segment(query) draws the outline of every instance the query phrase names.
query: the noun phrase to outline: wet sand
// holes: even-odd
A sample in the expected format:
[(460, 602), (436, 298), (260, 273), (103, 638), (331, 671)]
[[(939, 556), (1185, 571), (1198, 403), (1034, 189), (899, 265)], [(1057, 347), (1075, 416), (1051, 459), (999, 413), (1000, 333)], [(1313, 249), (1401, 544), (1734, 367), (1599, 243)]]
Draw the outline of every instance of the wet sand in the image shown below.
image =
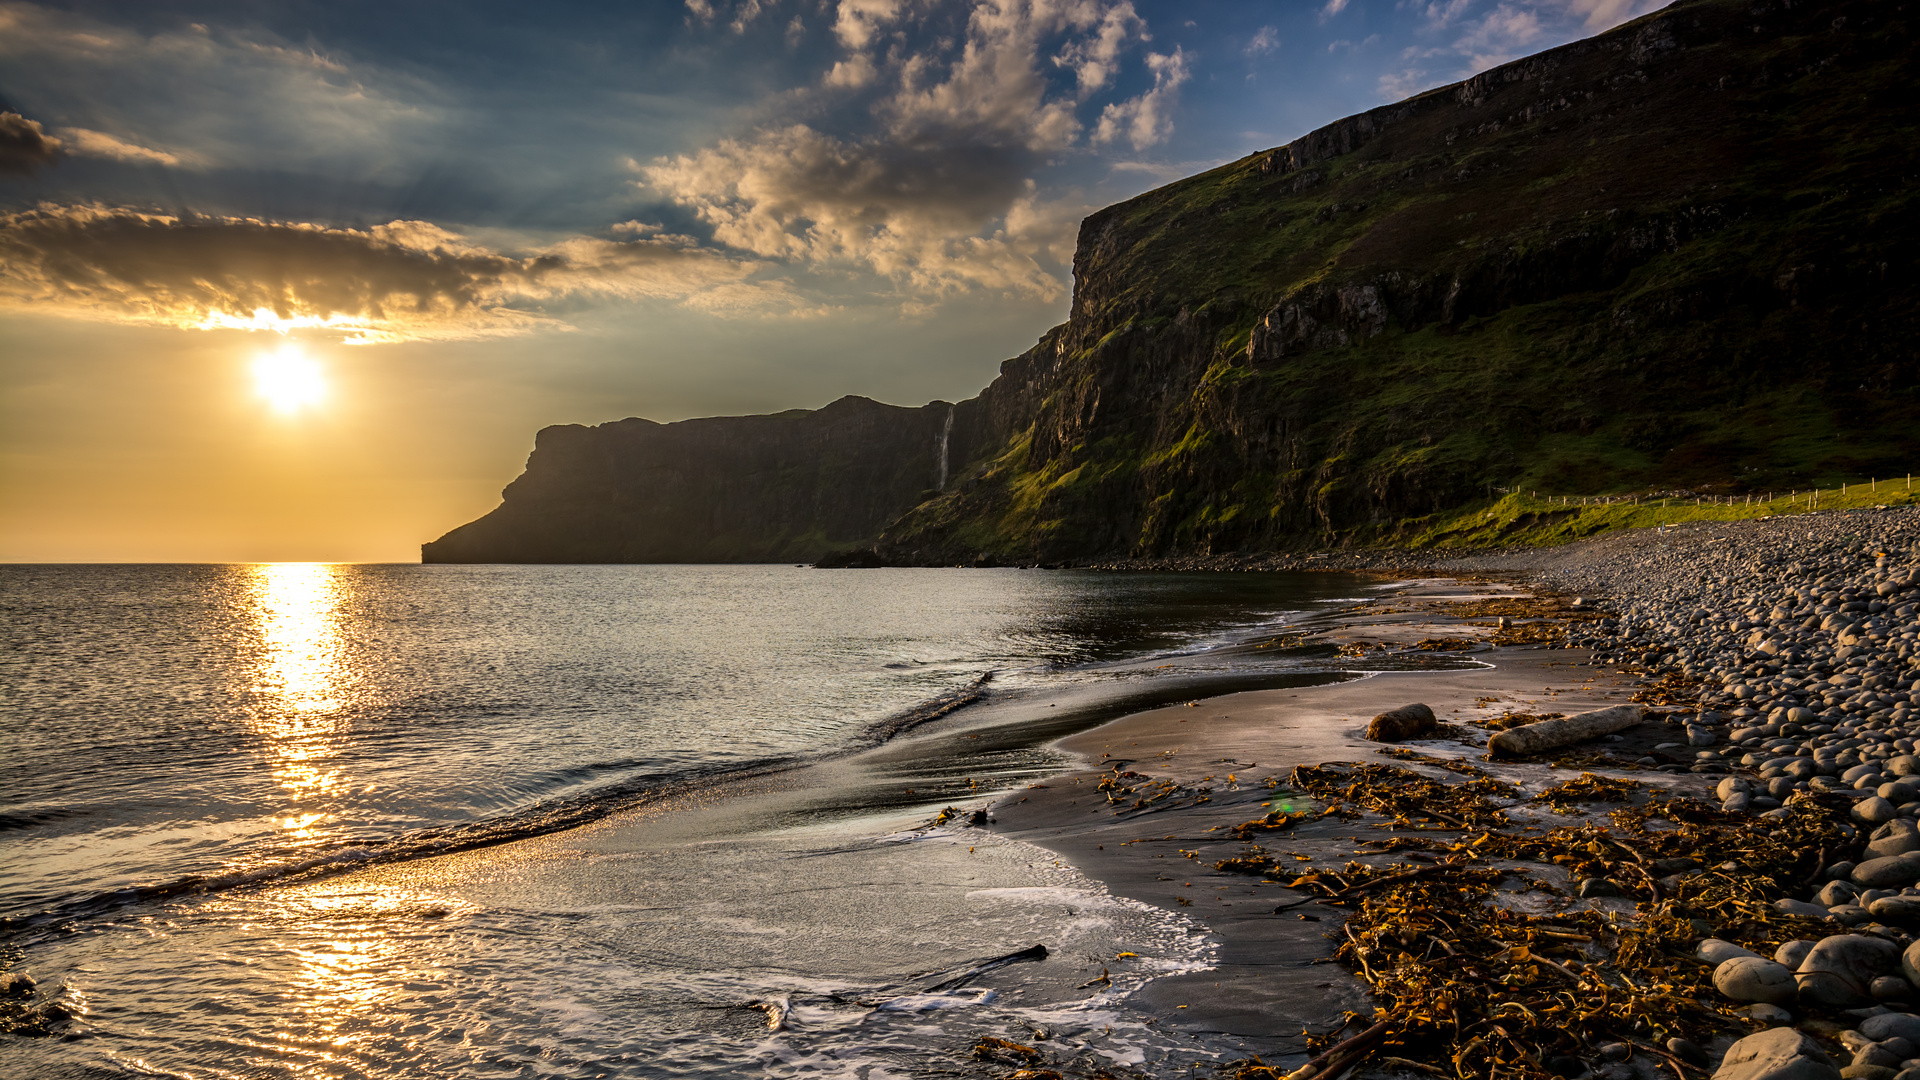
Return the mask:
[[(1444, 725), (1513, 711), (1575, 713), (1628, 702), (1634, 686), (1587, 665), (1583, 650), (1484, 646), (1471, 657), (1487, 666), (1467, 670), (1383, 673), (1341, 684), (1240, 693), (1142, 712), (1055, 742), (1054, 748), (1076, 755), (1085, 766), (996, 801), (993, 831), (1050, 849), (1116, 894), (1183, 912), (1204, 922), (1219, 943), (1215, 970), (1154, 980), (1130, 1002), (1166, 1029), (1239, 1037), (1252, 1050), (1280, 1056), (1304, 1051), (1304, 1033), (1337, 1024), (1345, 1010), (1371, 1011), (1363, 983), (1330, 962), (1341, 909), (1311, 904), (1276, 914), (1274, 907), (1306, 896), (1246, 875), (1215, 871), (1214, 863), (1246, 848), (1226, 828), (1290, 806), (1266, 781), (1284, 780), (1294, 765), (1393, 760), (1361, 736), (1371, 716), (1414, 702), (1427, 703)], [(1502, 586), (1429, 579), (1414, 583), (1320, 632), (1332, 642), (1412, 642), (1444, 636), (1485, 637), (1490, 630), (1421, 608), (1426, 604), (1525, 593)], [(1390, 835), (1361, 822), (1329, 818), (1261, 838), (1274, 855), (1297, 854), (1329, 868), (1356, 859), (1380, 866), (1400, 859), (1387, 853), (1356, 854), (1356, 842)], [(1116, 814), (1097, 786), (1118, 760), (1120, 768), (1210, 791), (1207, 802)], [(1586, 771), (1628, 776), (1602, 767), (1560, 771), (1543, 764), (1489, 764), (1481, 760), (1488, 731), (1470, 727), (1472, 743), (1436, 738), (1397, 744), (1432, 756), (1466, 758), (1531, 791)], [(1690, 788), (1711, 783), (1701, 777), (1636, 770), (1635, 779)], [(1663, 725), (1647, 724), (1634, 741), (1656, 738)]]

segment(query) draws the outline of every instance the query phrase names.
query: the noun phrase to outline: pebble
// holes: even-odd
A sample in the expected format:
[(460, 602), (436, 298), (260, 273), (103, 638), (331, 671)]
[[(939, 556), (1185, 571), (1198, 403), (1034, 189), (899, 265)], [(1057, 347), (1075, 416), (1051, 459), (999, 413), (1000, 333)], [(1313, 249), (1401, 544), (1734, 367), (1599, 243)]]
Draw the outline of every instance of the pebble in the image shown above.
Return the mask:
[(1696, 955), (1700, 960), (1716, 966), (1724, 961), (1738, 957), (1758, 957), (1758, 954), (1725, 940), (1714, 938), (1706, 938), (1697, 946)]
[[(1829, 937), (1817, 942), (1794, 972), (1799, 1000), (1803, 1003), (1841, 1008), (1850, 1008), (1870, 1004), (1874, 999), (1870, 988), (1876, 978), (1898, 969), (1901, 958), (1900, 946), (1881, 938), (1860, 933)], [(1772, 1000), (1749, 998), (1736, 1000)]]

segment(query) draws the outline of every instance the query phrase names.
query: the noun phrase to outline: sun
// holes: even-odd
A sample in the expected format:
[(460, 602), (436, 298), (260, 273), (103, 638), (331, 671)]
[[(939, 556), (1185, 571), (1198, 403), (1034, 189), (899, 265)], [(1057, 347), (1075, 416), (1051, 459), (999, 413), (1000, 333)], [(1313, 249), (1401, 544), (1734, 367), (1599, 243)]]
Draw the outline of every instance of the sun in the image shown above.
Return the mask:
[(328, 390), (320, 364), (306, 356), (298, 345), (289, 343), (270, 353), (260, 355), (252, 365), (256, 391), (278, 414), (289, 415), (320, 404), (326, 399)]

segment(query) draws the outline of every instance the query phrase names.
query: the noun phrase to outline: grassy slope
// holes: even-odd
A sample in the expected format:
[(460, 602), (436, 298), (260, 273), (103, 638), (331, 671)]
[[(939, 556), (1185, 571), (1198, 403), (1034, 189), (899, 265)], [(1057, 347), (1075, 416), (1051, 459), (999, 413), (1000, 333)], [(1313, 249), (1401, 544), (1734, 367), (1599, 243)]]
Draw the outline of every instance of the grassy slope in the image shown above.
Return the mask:
[[(1822, 485), (1905, 470), (1920, 458), (1920, 401), (1914, 377), (1915, 297), (1886, 278), (1911, 276), (1920, 222), (1910, 180), (1920, 156), (1910, 84), (1911, 34), (1892, 4), (1833, 5), (1879, 25), (1843, 44), (1807, 32), (1688, 48), (1675, 82), (1513, 122), (1531, 87), (1499, 90), (1509, 121), (1493, 134), (1444, 140), (1459, 117), (1444, 109), (1298, 174), (1267, 175), (1252, 158), (1165, 187), (1106, 212), (1112, 237), (1076, 297), (1077, 351), (1033, 428), (976, 466), (972, 483), (913, 512), (889, 536), (1014, 555), (1149, 554), (1324, 542), (1448, 542), (1489, 487), (1589, 494), (1681, 487), (1723, 492)], [(1275, 303), (1322, 285), (1449, 278), (1490, 281), (1478, 311), (1453, 321), (1392, 319), (1382, 335), (1269, 363), (1246, 362), (1253, 323)], [(1198, 375), (1172, 401), (1144, 402), (1138, 385), (1154, 339), (1184, 317), (1207, 326)], [(1653, 254), (1556, 293), (1558, 267), (1611, 258), (1638, 230), (1678, 237)], [(1501, 303), (1502, 274), (1535, 295)], [(1746, 6), (1703, 0), (1695, 8), (1720, 16)], [(1611, 55), (1589, 63), (1630, 71), (1632, 61)], [(1080, 422), (1092, 398), (1107, 414)]]

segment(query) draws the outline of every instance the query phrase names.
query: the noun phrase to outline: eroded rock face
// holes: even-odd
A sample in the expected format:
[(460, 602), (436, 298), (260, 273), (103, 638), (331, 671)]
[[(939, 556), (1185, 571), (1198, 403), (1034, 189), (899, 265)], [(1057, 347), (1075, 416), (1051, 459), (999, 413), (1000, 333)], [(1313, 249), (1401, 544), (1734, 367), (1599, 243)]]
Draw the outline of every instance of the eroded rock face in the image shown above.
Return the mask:
[(664, 425), (634, 418), (593, 427), (559, 426), (541, 431), (525, 472), (506, 489), (499, 509), (422, 547), (425, 562), (661, 562), (810, 561), (830, 550), (868, 543), (891, 521), (935, 490), (952, 472), (979, 441), (979, 405), (958, 407), (939, 402), (912, 410), (850, 396), (816, 411), (795, 410), (766, 416), (718, 417)]

